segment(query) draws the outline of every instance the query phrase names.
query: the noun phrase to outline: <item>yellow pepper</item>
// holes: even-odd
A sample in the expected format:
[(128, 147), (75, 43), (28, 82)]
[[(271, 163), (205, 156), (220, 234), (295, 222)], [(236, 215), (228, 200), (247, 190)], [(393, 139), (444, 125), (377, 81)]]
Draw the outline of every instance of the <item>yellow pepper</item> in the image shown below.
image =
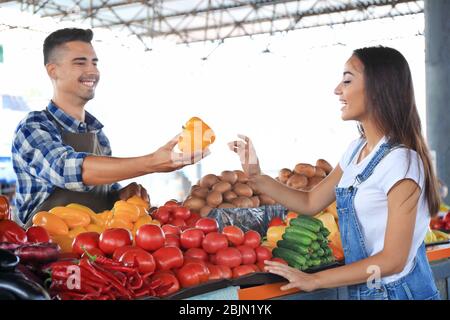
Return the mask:
[(59, 217), (67, 224), (69, 228), (84, 227), (91, 223), (91, 219), (89, 214), (81, 210), (73, 208), (63, 207), (58, 207), (52, 208), (49, 212)]
[(287, 227), (288, 226), (273, 226), (269, 228), (267, 232), (267, 240), (269, 243), (273, 243), (275, 244), (280, 240), (282, 240), (282, 235), (284, 234)]
[(68, 235), (69, 229), (66, 223), (62, 219), (57, 216), (45, 211), (42, 211), (35, 214), (32, 220), (34, 226), (41, 226), (45, 228), (49, 232), (50, 236), (63, 235)]
[(70, 238), (74, 238), (78, 235), (82, 233), (83, 233), (87, 232), (86, 228), (82, 227), (79, 226), (74, 228), (69, 231), (68, 235)]

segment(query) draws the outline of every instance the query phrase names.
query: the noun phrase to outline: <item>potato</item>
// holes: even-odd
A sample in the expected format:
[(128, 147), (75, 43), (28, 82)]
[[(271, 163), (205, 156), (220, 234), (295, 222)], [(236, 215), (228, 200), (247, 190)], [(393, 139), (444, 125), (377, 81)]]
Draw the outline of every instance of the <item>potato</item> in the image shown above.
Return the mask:
[(327, 174), (326, 173), (321, 167), (317, 167), (316, 165), (315, 170), (316, 168), (315, 177), (319, 177), (322, 178), (326, 177)]
[(252, 200), (247, 197), (244, 197), (240, 196), (232, 201), (232, 204), (236, 206), (238, 208), (250, 208), (254, 205), (253, 204)]
[(233, 202), (231, 201), (238, 197), (238, 196), (235, 192), (231, 191), (228, 191), (224, 193), (223, 196), (224, 201), (228, 202), (229, 203)]
[(245, 197), (249, 198), (249, 197), (253, 196), (253, 191), (248, 185), (241, 183), (236, 183), (233, 188), (233, 191), (239, 196)]
[(203, 199), (207, 199), (206, 198), (209, 192), (209, 189), (205, 187), (199, 187), (195, 189), (194, 189), (191, 193), (192, 196)]
[(304, 163), (300, 163), (295, 166), (294, 171), (295, 173), (306, 176), (307, 178), (311, 178), (315, 176), (315, 167), (309, 164)]
[(308, 185), (306, 187), (311, 189), (313, 188), (320, 183), (323, 179), (324, 178), (318, 177), (317, 176), (309, 179), (308, 180)]
[(248, 178), (246, 174), (243, 171), (239, 170), (234, 170), (234, 171), (236, 174), (238, 178), (237, 182), (244, 183), (248, 182)]
[(236, 206), (230, 203), (223, 203), (219, 205), (218, 208), (228, 209), (229, 208), (236, 208)]
[(234, 171), (230, 171), (226, 170), (221, 173), (221, 177), (222, 181), (224, 181), (229, 183), (232, 185), (233, 185), (238, 181), (238, 177), (236, 173)]
[(333, 168), (330, 163), (323, 159), (318, 159), (316, 162), (316, 167), (319, 167), (323, 169), (327, 175), (333, 170)]
[(262, 195), (259, 195), (260, 203), (260, 205), (272, 205), (276, 204), (275, 200), (274, 200), (268, 196), (264, 194), (260, 194)]
[(220, 181), (218, 177), (216, 175), (212, 174), (207, 174), (209, 175), (204, 176), (200, 181), (199, 185), (202, 187), (211, 188), (212, 186)]
[(258, 196), (254, 196), (250, 198), (253, 203), (253, 207), (256, 208), (260, 206), (260, 202), (261, 202)]
[(294, 174), (289, 178), (287, 182), (287, 186), (288, 186), (295, 189), (301, 189), (307, 186), (308, 182), (308, 179), (303, 175), (298, 174)]
[(284, 184), (286, 184), (288, 179), (293, 175), (293, 173), (290, 169), (284, 168), (280, 170), (278, 177), (278, 181)]
[(204, 206), (200, 211), (199, 214), (203, 217), (207, 216), (213, 208), (208, 206)]
[(224, 193), (231, 190), (232, 186), (229, 182), (222, 181), (213, 185), (212, 189), (213, 191), (217, 191), (221, 193)]
[(207, 195), (206, 199), (207, 205), (214, 208), (221, 204), (223, 201), (222, 193), (218, 191), (212, 191)]
[(206, 204), (206, 203), (204, 199), (194, 197), (190, 197), (184, 201), (183, 206), (186, 207), (195, 212), (199, 212)]

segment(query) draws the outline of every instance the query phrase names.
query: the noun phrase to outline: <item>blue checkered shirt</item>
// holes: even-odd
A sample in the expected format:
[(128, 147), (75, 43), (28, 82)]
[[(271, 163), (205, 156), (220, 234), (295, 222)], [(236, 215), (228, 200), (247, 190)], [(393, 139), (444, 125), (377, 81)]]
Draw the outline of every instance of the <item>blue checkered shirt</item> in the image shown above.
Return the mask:
[[(83, 123), (66, 114), (63, 110), (57, 107), (54, 103), (50, 102), (46, 110), (55, 118), (50, 118), (45, 111), (38, 111), (30, 112), (19, 124), (14, 135), (12, 147), (12, 156), (13, 166), (17, 176), (16, 197), (16, 204), (19, 218), (25, 223), (36, 208), (46, 200), (56, 187), (76, 191), (85, 192), (91, 190), (94, 186), (86, 186), (82, 180), (82, 165), (84, 158), (91, 154), (83, 152), (77, 152), (70, 146), (63, 143), (61, 134), (55, 119), (63, 129), (73, 133), (80, 133), (95, 132), (102, 150), (102, 155), (111, 156), (111, 147), (108, 139), (102, 130), (103, 126), (97, 119), (87, 112)], [(117, 183), (110, 185), (110, 191), (120, 189), (120, 185)]]

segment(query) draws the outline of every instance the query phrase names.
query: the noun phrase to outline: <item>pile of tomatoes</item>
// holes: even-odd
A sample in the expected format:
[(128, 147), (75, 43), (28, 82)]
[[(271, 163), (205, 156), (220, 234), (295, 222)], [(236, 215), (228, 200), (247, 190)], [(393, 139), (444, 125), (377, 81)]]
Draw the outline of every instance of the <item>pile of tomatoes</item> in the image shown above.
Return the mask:
[(160, 279), (165, 285), (171, 286), (165, 295), (170, 295), (182, 288), (192, 287), (212, 280), (236, 278), (248, 274), (264, 270), (264, 260), (276, 260), (284, 262), (276, 258), (272, 258), (271, 250), (261, 245), (261, 236), (255, 231), (244, 232), (236, 226), (226, 226), (220, 233), (217, 221), (210, 218), (204, 218), (192, 213), (187, 209), (172, 201), (153, 212), (153, 219), (158, 219), (162, 225), (150, 224), (145, 224), (137, 230), (134, 240), (129, 230), (118, 228), (108, 229), (101, 233), (89, 232), (79, 234), (74, 240), (72, 249), (74, 253), (80, 256), (88, 254), (106, 256), (125, 265), (138, 264), (139, 272), (143, 274), (153, 273), (152, 280)]

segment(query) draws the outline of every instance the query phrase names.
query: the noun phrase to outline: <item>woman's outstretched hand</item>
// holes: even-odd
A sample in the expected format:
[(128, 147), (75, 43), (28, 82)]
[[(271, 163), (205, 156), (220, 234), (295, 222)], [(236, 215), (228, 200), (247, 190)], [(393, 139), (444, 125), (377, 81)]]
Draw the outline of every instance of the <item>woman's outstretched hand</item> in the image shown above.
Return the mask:
[(234, 141), (228, 143), (230, 150), (238, 154), (240, 158), (241, 164), (244, 172), (250, 177), (256, 176), (261, 174), (261, 171), (258, 158), (252, 142), (249, 137), (239, 134), (238, 133), (238, 138), (242, 139)]

